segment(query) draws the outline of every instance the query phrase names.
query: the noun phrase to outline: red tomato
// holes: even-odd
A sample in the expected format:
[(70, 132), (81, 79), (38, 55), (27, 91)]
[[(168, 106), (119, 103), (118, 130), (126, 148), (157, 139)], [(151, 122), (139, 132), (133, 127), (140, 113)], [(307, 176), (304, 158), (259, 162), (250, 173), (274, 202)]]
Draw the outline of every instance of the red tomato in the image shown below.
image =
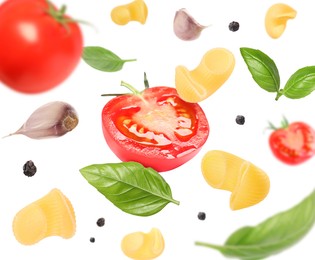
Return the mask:
[(304, 162), (312, 157), (315, 153), (315, 132), (312, 127), (302, 122), (296, 122), (289, 124), (284, 128), (277, 129), (270, 135), (269, 140), (269, 144), (273, 153), (278, 159), (287, 164), (292, 165), (296, 165)]
[(179, 97), (175, 88), (165, 87), (155, 87), (145, 89), (140, 95), (130, 94), (116, 97), (109, 101), (104, 107), (102, 113), (102, 124), (104, 137), (108, 145), (118, 158), (124, 161), (136, 161), (147, 167), (151, 167), (159, 172), (171, 170), (183, 164), (194, 157), (199, 151), (208, 138), (209, 132), (209, 127), (207, 119), (201, 107), (197, 104), (185, 102)]
[(56, 16), (60, 15), (59, 19), (48, 13), (49, 8), (48, 1), (42, 0), (6, 0), (0, 7), (0, 81), (15, 90), (26, 93), (37, 93), (49, 90), (62, 82), (70, 75), (77, 65), (80, 60), (83, 47), (83, 41), (80, 29), (76, 22), (62, 22), (69, 18), (59, 11), (52, 7)]

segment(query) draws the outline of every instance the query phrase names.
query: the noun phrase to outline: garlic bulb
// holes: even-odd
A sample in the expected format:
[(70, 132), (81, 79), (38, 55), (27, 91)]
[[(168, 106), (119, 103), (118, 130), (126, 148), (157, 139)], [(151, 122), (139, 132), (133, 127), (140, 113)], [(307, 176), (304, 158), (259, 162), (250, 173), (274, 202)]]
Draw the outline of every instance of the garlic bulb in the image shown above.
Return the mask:
[(33, 139), (41, 139), (62, 136), (68, 132), (73, 130), (77, 126), (78, 122), (78, 118), (77, 114), (75, 110), (72, 106), (67, 103), (59, 101), (54, 101), (56, 102), (51, 102), (44, 105), (35, 110), (21, 127), (20, 129), (15, 132), (10, 134), (9, 136), (14, 135), (21, 134)]
[(173, 29), (176, 36), (181, 39), (186, 41), (193, 40), (197, 39), (200, 35), (203, 29), (207, 28), (209, 26), (204, 26), (200, 24), (189, 14), (185, 8), (182, 8), (176, 12), (173, 24)]

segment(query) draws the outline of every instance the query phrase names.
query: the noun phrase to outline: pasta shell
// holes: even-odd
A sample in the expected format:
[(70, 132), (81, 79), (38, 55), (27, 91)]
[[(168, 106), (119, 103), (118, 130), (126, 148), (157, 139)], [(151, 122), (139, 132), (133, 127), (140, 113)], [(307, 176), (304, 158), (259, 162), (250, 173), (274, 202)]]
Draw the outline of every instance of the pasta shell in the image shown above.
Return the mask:
[(226, 190), (231, 192), (230, 203), (231, 210), (236, 210), (252, 206), (262, 201), (266, 197), (269, 192), (270, 186), (270, 181), (268, 175), (262, 170), (248, 161), (229, 153), (222, 151), (214, 150), (206, 153), (202, 160), (202, 165), (201, 167), (203, 176), (207, 183), (214, 188)]
[(21, 244), (28, 245), (32, 245), (49, 236), (59, 236), (65, 238), (71, 238), (74, 234), (76, 229), (75, 212), (68, 198), (63, 195), (60, 190), (54, 189), (47, 194), (47, 195), (25, 207), (17, 213), (13, 221), (13, 231), (16, 238)]

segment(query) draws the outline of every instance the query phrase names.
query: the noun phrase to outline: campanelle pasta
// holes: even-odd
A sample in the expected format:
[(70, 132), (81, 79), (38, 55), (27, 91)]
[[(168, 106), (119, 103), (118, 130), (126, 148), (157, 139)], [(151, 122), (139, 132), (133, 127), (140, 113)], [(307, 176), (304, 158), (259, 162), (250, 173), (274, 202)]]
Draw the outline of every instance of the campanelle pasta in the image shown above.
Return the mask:
[(149, 233), (138, 232), (130, 233), (124, 237), (121, 243), (121, 247), (126, 256), (136, 260), (148, 260), (153, 259), (161, 255), (164, 249), (164, 239), (160, 231), (156, 228), (152, 228)]
[(279, 38), (283, 33), (286, 27), (287, 21), (296, 17), (296, 13), (297, 13), (293, 8), (285, 4), (278, 3), (280, 4), (275, 4), (270, 7), (267, 12), (265, 18), (265, 27), (267, 32), (270, 37), (275, 38)]
[(181, 65), (176, 67), (175, 74), (175, 83), (176, 89), (180, 97), (187, 102), (196, 103), (201, 101), (205, 99), (211, 95), (221, 87), (229, 77), (234, 69), (235, 63), (235, 59), (233, 54), (229, 50), (222, 48), (214, 48), (207, 52), (203, 57), (200, 63), (194, 70), (190, 71), (185, 67)]
[(230, 199), (230, 206), (232, 210), (236, 210), (252, 206), (263, 200), (269, 192), (270, 184), (269, 178), (265, 172), (251, 163), (232, 154), (222, 151), (214, 150), (206, 153), (202, 160), (201, 168), (203, 176), (209, 185), (215, 188), (226, 190), (232, 192)]
[(119, 25), (125, 25), (130, 22), (133, 21), (137, 21), (141, 23), (141, 24), (145, 24), (147, 18), (148, 12), (147, 6), (143, 0), (134, 0), (134, 1), (128, 4), (115, 7), (112, 11), (111, 13), (111, 17), (113, 22)]
[(17, 213), (13, 221), (13, 231), (16, 238), (21, 244), (28, 245), (32, 245), (49, 236), (59, 236), (65, 238), (70, 238), (74, 235), (76, 228), (76, 223), (74, 210), (68, 198), (63, 195), (61, 191), (57, 189), (52, 189), (47, 195), (25, 207)]

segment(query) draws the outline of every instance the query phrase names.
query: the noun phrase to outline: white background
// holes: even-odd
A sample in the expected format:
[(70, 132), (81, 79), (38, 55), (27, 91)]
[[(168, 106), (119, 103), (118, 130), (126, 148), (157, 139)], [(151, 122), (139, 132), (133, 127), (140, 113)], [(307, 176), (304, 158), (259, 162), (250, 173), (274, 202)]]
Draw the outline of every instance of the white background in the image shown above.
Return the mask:
[[(54, 0), (55, 5), (67, 4), (70, 16), (93, 23), (97, 29), (82, 24), (85, 46), (102, 46), (126, 59), (137, 58), (136, 62), (125, 64), (123, 70), (113, 73), (100, 72), (91, 68), (82, 61), (71, 76), (54, 90), (39, 95), (26, 95), (15, 92), (0, 83), (0, 137), (16, 131), (35, 109), (50, 101), (63, 100), (74, 106), (79, 115), (80, 122), (76, 129), (61, 138), (45, 140), (33, 140), (21, 135), (0, 139), (1, 176), (0, 189), (0, 259), (104, 259), (119, 260), (128, 259), (120, 250), (120, 242), (126, 234), (137, 231), (147, 232), (153, 227), (160, 228), (165, 240), (165, 249), (159, 259), (169, 260), (178, 259), (226, 259), (215, 250), (194, 246), (195, 241), (223, 244), (226, 238), (237, 229), (246, 225), (255, 225), (280, 211), (290, 208), (307, 196), (315, 187), (315, 158), (298, 166), (289, 166), (280, 162), (272, 155), (268, 145), (269, 130), (265, 131), (268, 121), (279, 124), (284, 114), (290, 121), (303, 121), (315, 127), (315, 94), (299, 100), (290, 100), (282, 96), (279, 101), (274, 101), (275, 95), (260, 89), (252, 79), (239, 51), (239, 47), (249, 47), (262, 50), (275, 60), (279, 70), (282, 88), (286, 81), (297, 69), (310, 65), (315, 65), (314, 6), (311, 0), (283, 1), (297, 10), (297, 18), (289, 21), (285, 33), (278, 39), (271, 39), (264, 29), (264, 17), (268, 8), (277, 1), (270, 0), (260, 1), (247, 0), (231, 1), (172, 0), (146, 1), (149, 11), (146, 25), (134, 22), (124, 26), (118, 26), (111, 21), (110, 12), (115, 6), (130, 2), (121, 0), (98, 1), (94, 0), (83, 1)], [(215, 93), (200, 104), (206, 113), (210, 126), (210, 135), (204, 147), (196, 157), (179, 168), (162, 174), (171, 187), (174, 198), (180, 201), (180, 207), (170, 203), (158, 214), (148, 217), (138, 217), (123, 213), (85, 181), (79, 172), (82, 167), (97, 163), (120, 162), (106, 145), (101, 128), (101, 111), (109, 98), (99, 96), (104, 93), (123, 92), (119, 81), (123, 80), (138, 88), (143, 89), (143, 72), (146, 72), (151, 86), (174, 86), (174, 73), (176, 65), (184, 65), (191, 70), (197, 66), (205, 52), (215, 47), (225, 47), (235, 54), (236, 66), (229, 80)], [(265, 200), (255, 206), (237, 211), (229, 210), (229, 192), (215, 189), (207, 185), (200, 172), (200, 161), (206, 151), (218, 149), (233, 153), (257, 165), (269, 175), (271, 183), (270, 193)], [(59, 188), (71, 201), (76, 212), (77, 230), (75, 236), (67, 240), (57, 237), (47, 238), (32, 246), (23, 246), (15, 240), (12, 230), (12, 221), (16, 213), (23, 207), (47, 194), (53, 188)], [(179, 8), (186, 8), (196, 20), (202, 24), (211, 26), (203, 31), (199, 39), (187, 43), (179, 39), (173, 34), (173, 21), (175, 13)], [(301, 242), (269, 259), (314, 259), (315, 230), (313, 228)], [(28, 160), (33, 160), (39, 170), (34, 177), (28, 178), (23, 173), (23, 164)], [(227, 25), (234, 20), (241, 24), (238, 32), (230, 32)], [(247, 120), (243, 126), (235, 124), (235, 117), (239, 114), (244, 115)], [(104, 227), (97, 227), (96, 220), (103, 216), (107, 221)], [(197, 217), (199, 210), (207, 214), (206, 221), (200, 221)], [(95, 244), (89, 242), (89, 237), (95, 237)]]

